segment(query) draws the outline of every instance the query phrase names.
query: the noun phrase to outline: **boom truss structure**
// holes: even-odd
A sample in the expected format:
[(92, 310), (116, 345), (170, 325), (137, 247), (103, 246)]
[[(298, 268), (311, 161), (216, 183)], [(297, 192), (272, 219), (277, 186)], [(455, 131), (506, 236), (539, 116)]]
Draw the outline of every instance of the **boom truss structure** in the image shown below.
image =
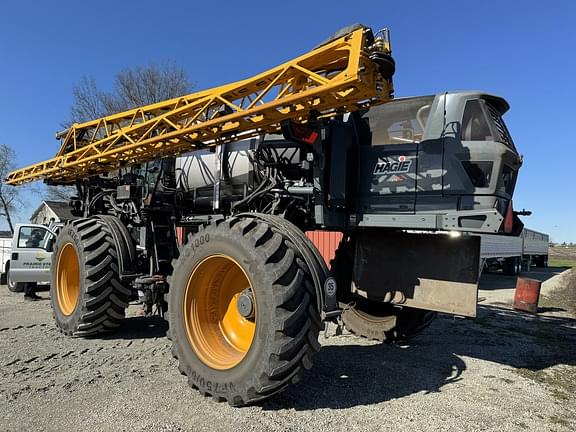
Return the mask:
[(330, 41), (297, 58), (250, 78), (222, 86), (138, 108), (72, 126), (66, 133), (58, 153), (54, 158), (9, 173), (6, 184), (17, 185), (42, 179), (51, 184), (69, 184), (88, 177), (113, 171), (117, 169), (220, 144), (280, 130), (282, 121), (289, 120), (304, 123), (312, 116), (325, 117), (357, 110), (390, 100), (393, 92), (391, 75), (383, 74), (382, 58), (388, 58), (392, 62), (387, 32), (378, 33), (375, 38), (370, 29), (360, 26), (347, 33)]

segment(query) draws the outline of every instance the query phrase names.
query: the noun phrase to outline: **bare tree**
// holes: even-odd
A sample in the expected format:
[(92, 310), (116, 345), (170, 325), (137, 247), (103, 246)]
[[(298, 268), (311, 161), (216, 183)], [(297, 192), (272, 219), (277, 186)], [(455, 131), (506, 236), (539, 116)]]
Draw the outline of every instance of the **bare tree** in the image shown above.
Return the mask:
[(117, 112), (162, 101), (184, 95), (190, 92), (192, 87), (184, 70), (172, 62), (159, 64), (151, 64), (147, 66), (138, 66), (133, 69), (126, 69), (117, 74), (115, 78), (115, 94), (109, 95), (102, 101), (106, 112)]
[(115, 77), (113, 92), (105, 92), (98, 88), (93, 77), (83, 77), (78, 85), (73, 88), (73, 102), (70, 113), (72, 122), (82, 122), (98, 118), (107, 115), (181, 96), (190, 93), (193, 87), (188, 78), (186, 71), (173, 62), (166, 62), (158, 64), (154, 63), (120, 71)]
[(63, 201), (68, 202), (76, 193), (76, 187), (72, 186), (46, 185), (46, 194), (43, 194), (46, 200), (59, 201)]
[(23, 201), (21, 197), (22, 188), (6, 185), (4, 179), (6, 179), (9, 173), (15, 169), (15, 161), (16, 157), (13, 149), (7, 145), (1, 143), (0, 148), (0, 216), (5, 218), (12, 233), (14, 232), (13, 219), (14, 213), (20, 209), (23, 205)]
[[(62, 126), (67, 129), (71, 124), (84, 122), (140, 106), (146, 105), (181, 96), (190, 93), (193, 87), (188, 78), (186, 71), (175, 63), (170, 61), (161, 63), (152, 63), (148, 65), (125, 69), (116, 74), (112, 93), (104, 91), (98, 87), (94, 78), (85, 76), (81, 78), (79, 84), (73, 87), (73, 101), (70, 111), (70, 121), (63, 123)], [(45, 195), (47, 199), (62, 201), (67, 201), (75, 194), (76, 188), (68, 186), (47, 186)]]
[(104, 105), (104, 101), (106, 97), (102, 91), (98, 89), (95, 81), (93, 77), (89, 77), (83, 76), (77, 86), (73, 87), (73, 102), (70, 113), (72, 121), (63, 125), (67, 128), (70, 124), (75, 122), (80, 123), (101, 117), (107, 114)]

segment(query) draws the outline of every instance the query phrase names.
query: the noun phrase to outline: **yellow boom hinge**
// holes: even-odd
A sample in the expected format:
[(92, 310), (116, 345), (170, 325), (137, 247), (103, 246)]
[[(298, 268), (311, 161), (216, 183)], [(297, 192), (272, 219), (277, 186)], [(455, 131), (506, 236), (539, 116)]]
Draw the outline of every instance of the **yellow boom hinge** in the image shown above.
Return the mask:
[(323, 117), (353, 111), (390, 100), (392, 96), (393, 61), (390, 56), (390, 48), (386, 31), (380, 37), (374, 36), (369, 28), (357, 26), (350, 31), (329, 41), (299, 57), (253, 77), (226, 85), (119, 113), (72, 126), (65, 134), (60, 150), (54, 158), (9, 173), (6, 184), (16, 185), (42, 179), (53, 184), (67, 184), (95, 175), (107, 173), (122, 167), (138, 164), (203, 148), (279, 130), (283, 120), (306, 122), (313, 111), (316, 116)]

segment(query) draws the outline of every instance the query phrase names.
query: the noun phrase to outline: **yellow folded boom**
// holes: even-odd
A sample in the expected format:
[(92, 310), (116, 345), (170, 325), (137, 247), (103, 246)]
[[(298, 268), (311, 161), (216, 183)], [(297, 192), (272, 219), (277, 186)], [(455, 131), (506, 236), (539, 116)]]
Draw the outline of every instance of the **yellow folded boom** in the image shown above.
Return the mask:
[(42, 179), (55, 184), (67, 184), (94, 175), (106, 173), (122, 167), (136, 164), (258, 135), (265, 132), (278, 132), (282, 121), (290, 119), (299, 122), (306, 122), (313, 110), (323, 116), (352, 111), (388, 101), (392, 94), (392, 83), (381, 76), (378, 66), (370, 57), (375, 50), (388, 55), (390, 50), (387, 38), (374, 42), (368, 39), (369, 29), (360, 27), (299, 57), (253, 77), (226, 85), (74, 125), (68, 130), (57, 155), (53, 158), (12, 172), (7, 179), (8, 184), (16, 185)]

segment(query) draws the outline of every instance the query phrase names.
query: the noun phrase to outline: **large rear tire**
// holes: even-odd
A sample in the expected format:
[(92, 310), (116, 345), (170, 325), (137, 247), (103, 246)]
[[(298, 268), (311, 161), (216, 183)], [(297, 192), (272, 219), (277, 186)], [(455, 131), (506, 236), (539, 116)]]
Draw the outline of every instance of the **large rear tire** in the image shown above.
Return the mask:
[(318, 338), (320, 323), (314, 289), (308, 269), (293, 245), (287, 239), (285, 235), (265, 222), (253, 219), (234, 217), (212, 224), (190, 237), (174, 267), (174, 273), (170, 280), (169, 301), (170, 337), (173, 343), (172, 352), (179, 362), (179, 370), (188, 377), (189, 384), (206, 396), (238, 406), (249, 404), (270, 397), (298, 381), (304, 370), (312, 366), (312, 355), (319, 349)]
[(118, 255), (111, 232), (104, 222), (96, 218), (74, 220), (62, 228), (56, 240), (52, 257), (50, 296), (54, 317), (57, 325), (64, 334), (76, 336), (90, 336), (114, 330), (118, 327), (125, 314), (130, 294), (130, 290), (123, 286), (119, 279)]

